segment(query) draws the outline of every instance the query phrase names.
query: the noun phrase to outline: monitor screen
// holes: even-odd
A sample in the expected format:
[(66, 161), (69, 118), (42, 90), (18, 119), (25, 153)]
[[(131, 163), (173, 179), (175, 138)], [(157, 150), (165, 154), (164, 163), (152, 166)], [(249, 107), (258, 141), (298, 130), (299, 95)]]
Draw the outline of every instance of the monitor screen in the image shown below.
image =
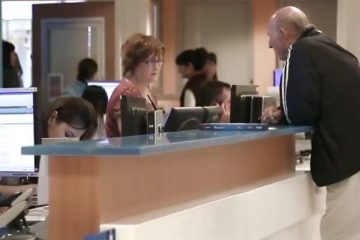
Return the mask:
[(210, 122), (218, 122), (220, 118), (222, 111), (221, 107), (217, 106), (210, 106), (206, 107), (174, 107), (171, 111), (164, 126), (164, 132), (170, 132), (186, 130), (198, 129), (201, 123)]
[(106, 92), (109, 99), (110, 99), (111, 95), (114, 90), (118, 85), (121, 82), (117, 80), (115, 81), (88, 81), (88, 84), (89, 86), (94, 85), (100, 86), (104, 88)]
[(219, 106), (207, 106), (203, 107), (205, 113), (203, 123), (216, 123), (220, 121), (221, 116), (222, 112), (222, 108)]
[(147, 134), (147, 119), (146, 99), (142, 98), (127, 96), (121, 96), (121, 136), (129, 136)]
[(282, 75), (282, 70), (280, 67), (279, 69), (275, 69), (273, 75), (274, 73), (273, 80), (273, 86), (280, 86)]
[(0, 175), (5, 176), (28, 176), (37, 171), (37, 167), (35, 163), (35, 157), (30, 155), (21, 155), (21, 146), (30, 146), (35, 144), (34, 123), (34, 96), (35, 88), (23, 89), (4, 89), (0, 89)]
[(249, 107), (250, 105), (248, 101), (250, 100), (242, 96), (251, 95), (257, 95), (258, 93), (258, 86), (256, 85), (232, 85), (231, 90), (231, 99), (230, 118), (230, 122), (233, 123), (239, 123), (241, 122), (246, 123), (250, 122), (249, 115), (249, 111), (250, 111)]

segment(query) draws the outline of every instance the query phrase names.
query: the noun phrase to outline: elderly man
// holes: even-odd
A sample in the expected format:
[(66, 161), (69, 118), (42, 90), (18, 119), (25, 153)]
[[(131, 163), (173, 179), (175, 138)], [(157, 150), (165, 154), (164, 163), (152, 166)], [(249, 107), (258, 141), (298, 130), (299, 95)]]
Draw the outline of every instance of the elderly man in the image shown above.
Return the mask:
[(314, 129), (312, 141), (311, 172), (313, 179), (318, 186), (326, 186), (327, 192), (326, 211), (321, 224), (322, 240), (360, 240), (360, 158), (359, 154), (360, 145), (358, 139), (360, 135), (360, 68), (357, 58), (352, 54), (327, 37), (308, 22), (306, 15), (300, 10), (294, 7), (286, 7), (279, 10), (271, 17), (268, 28), (269, 46), (273, 48), (278, 58), (285, 61), (280, 92), (281, 104), (280, 108), (267, 108), (263, 114), (263, 121), (271, 123), (285, 123), (297, 125), (312, 125)]

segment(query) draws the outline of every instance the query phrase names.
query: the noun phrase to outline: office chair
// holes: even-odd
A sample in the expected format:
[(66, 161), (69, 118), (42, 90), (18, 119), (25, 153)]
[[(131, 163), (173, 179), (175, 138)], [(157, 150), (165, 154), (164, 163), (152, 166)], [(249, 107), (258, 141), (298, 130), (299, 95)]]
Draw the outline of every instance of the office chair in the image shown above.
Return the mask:
[[(8, 209), (1, 215), (0, 214), (0, 219), (2, 218), (5, 213), (3, 220), (6, 224), (7, 228), (13, 230), (21, 230), (28, 227), (27, 223), (25, 219), (25, 213), (31, 203), (30, 202), (31, 197), (33, 194), (35, 190), (34, 188), (30, 188), (25, 191), (13, 194), (0, 202), (0, 207), (6, 207), (10, 208)], [(5, 227), (1, 225), (0, 223), (0, 227)], [(17, 211), (22, 210), (19, 212)], [(17, 215), (13, 215), (16, 214), (17, 212)]]
[(6, 210), (5, 212), (0, 215), (0, 228), (5, 228), (10, 223), (24, 211), (27, 205), (27, 202), (23, 200), (24, 201), (19, 201)]

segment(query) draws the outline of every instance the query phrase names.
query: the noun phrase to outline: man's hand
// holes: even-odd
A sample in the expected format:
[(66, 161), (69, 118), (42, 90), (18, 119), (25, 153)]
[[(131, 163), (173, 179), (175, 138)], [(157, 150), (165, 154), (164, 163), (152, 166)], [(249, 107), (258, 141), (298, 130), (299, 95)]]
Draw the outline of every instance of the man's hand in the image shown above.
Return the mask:
[(281, 110), (280, 110), (274, 106), (270, 106), (265, 109), (262, 115), (261, 119), (263, 123), (276, 124), (279, 122), (282, 117), (282, 113)]
[(222, 108), (222, 112), (220, 120), (220, 122), (225, 123), (229, 123), (230, 121), (230, 104), (223, 103), (220, 105)]

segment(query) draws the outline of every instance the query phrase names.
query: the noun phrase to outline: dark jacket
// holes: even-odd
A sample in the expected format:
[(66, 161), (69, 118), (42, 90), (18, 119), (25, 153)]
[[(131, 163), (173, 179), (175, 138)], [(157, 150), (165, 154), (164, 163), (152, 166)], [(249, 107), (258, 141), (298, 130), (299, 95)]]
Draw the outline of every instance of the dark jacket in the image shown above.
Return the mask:
[(8, 68), (3, 68), (3, 87), (6, 88), (17, 88), (21, 87), (21, 80), (18, 75), (17, 71), (12, 67)]
[(320, 186), (333, 184), (349, 177), (360, 170), (360, 94), (360, 69), (358, 59), (312, 26), (290, 47), (288, 58), (285, 64), (281, 91), (283, 111), (288, 122), (295, 125), (312, 125), (314, 129), (312, 140), (311, 169), (312, 176), (316, 184)]
[(183, 107), (184, 105), (185, 91), (187, 90), (191, 90), (195, 97), (196, 105), (197, 107), (199, 102), (199, 97), (202, 86), (208, 81), (207, 78), (208, 77), (204, 74), (197, 74), (188, 80), (183, 89), (181, 94), (180, 101), (180, 106)]
[(11, 64), (11, 54), (15, 51), (15, 47), (12, 43), (2, 40), (3, 54), (3, 86), (1, 87), (8, 88), (16, 88), (21, 87), (21, 81), (16, 70)]

